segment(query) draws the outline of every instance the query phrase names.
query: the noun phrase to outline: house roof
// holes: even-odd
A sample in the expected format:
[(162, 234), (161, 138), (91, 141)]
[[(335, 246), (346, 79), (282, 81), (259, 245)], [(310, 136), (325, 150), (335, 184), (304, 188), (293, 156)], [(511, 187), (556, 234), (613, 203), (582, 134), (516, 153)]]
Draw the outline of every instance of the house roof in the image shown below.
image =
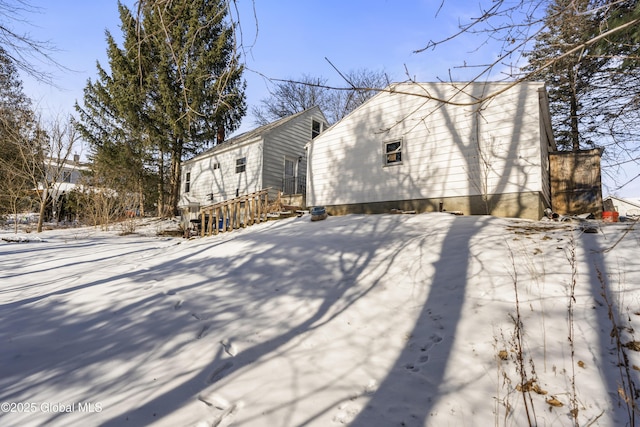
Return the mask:
[(603, 200), (611, 199), (615, 200), (640, 208), (640, 199), (634, 198), (625, 198), (614, 196), (608, 196)]
[(193, 157), (184, 163), (189, 162), (213, 155), (217, 153), (222, 152), (257, 138), (261, 138), (262, 137), (271, 131), (295, 119), (296, 118), (316, 109), (322, 113), (317, 105), (301, 112), (285, 117), (270, 123), (240, 134), (233, 137)]

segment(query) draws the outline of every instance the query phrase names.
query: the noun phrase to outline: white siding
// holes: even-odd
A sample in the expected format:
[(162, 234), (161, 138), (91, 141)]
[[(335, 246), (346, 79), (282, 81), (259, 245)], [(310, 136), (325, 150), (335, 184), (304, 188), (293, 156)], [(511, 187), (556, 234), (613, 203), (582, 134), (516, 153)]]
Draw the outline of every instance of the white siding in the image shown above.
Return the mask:
[(283, 125), (268, 132), (265, 137), (263, 181), (265, 186), (280, 190), (282, 185), (284, 173), (284, 161), (285, 157), (297, 160), (301, 159), (297, 164), (297, 174), (299, 178), (304, 180), (306, 176), (306, 154), (305, 145), (311, 141), (311, 133), (312, 119), (322, 123), (325, 128), (327, 127), (326, 121), (319, 108), (313, 108)]
[[(398, 85), (395, 90), (434, 97), (465, 105), (447, 104), (421, 96), (382, 92), (319, 137), (309, 147), (309, 173), (307, 197), (309, 205), (329, 205), (520, 192), (541, 190), (542, 182), (538, 89), (542, 84), (527, 83), (515, 86), (481, 104), (468, 105), (475, 99), (505, 88), (504, 84), (472, 84), (463, 89), (467, 94), (460, 93), (450, 84)], [(382, 142), (399, 138), (403, 140), (402, 164), (383, 167)]]
[[(196, 204), (209, 204), (267, 188), (271, 188), (273, 197), (282, 187), (284, 172), (284, 157), (300, 161), (297, 165), (297, 175), (304, 180), (306, 173), (306, 156), (305, 145), (311, 141), (312, 120), (314, 119), (326, 125), (326, 121), (318, 106), (308, 110), (248, 132), (190, 160), (183, 163), (181, 182), (181, 195), (180, 206), (185, 207)], [(236, 173), (236, 161), (245, 156), (247, 160), (246, 172)], [(189, 174), (189, 191), (186, 193), (187, 174)], [(213, 165), (219, 165), (218, 169)]]
[[(208, 194), (213, 194), (213, 203), (235, 197), (237, 191), (240, 195), (262, 190), (262, 141), (258, 138), (240, 145), (217, 151), (210, 155), (200, 157), (187, 162), (183, 165), (181, 192), (183, 196), (180, 205), (185, 205), (189, 202), (202, 204), (211, 204)], [(246, 156), (246, 168), (245, 172), (236, 173), (236, 160)], [(189, 193), (185, 193), (185, 189), (187, 173), (190, 173)], [(218, 169), (214, 169), (215, 163), (220, 165)]]

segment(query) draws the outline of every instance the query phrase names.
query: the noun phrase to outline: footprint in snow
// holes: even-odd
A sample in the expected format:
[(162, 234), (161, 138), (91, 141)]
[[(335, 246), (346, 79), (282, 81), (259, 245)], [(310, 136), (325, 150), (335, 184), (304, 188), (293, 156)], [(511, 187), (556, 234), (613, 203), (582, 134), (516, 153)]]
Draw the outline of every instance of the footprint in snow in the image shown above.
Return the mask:
[(409, 344), (409, 349), (415, 352), (415, 349), (419, 349), (419, 354), (415, 361), (405, 364), (404, 367), (407, 370), (413, 372), (419, 372), (422, 366), (426, 364), (429, 360), (429, 352), (435, 345), (440, 343), (443, 339), (439, 334), (433, 334), (426, 343), (418, 344), (420, 343), (413, 342)]
[(334, 415), (332, 419), (333, 423), (340, 424), (344, 425), (349, 424), (354, 420), (361, 411), (361, 407), (352, 403), (353, 402), (348, 402), (342, 404), (338, 406), (338, 412)]
[(236, 356), (238, 352), (236, 347), (227, 339), (223, 339), (220, 343), (223, 347), (226, 353), (231, 356), (234, 357)]
[(209, 329), (210, 329), (210, 325), (204, 325), (201, 329), (196, 338), (199, 339), (200, 339), (206, 336)]
[(211, 414), (211, 416), (204, 419), (193, 425), (193, 427), (201, 427), (210, 426), (225, 427), (230, 426), (240, 409), (244, 406), (243, 402), (231, 403), (226, 399), (215, 393), (208, 394), (203, 393), (197, 396), (199, 400), (209, 407)]
[(233, 362), (228, 361), (217, 368), (213, 371), (209, 375), (206, 382), (209, 384), (213, 384), (226, 376), (228, 370), (234, 366)]

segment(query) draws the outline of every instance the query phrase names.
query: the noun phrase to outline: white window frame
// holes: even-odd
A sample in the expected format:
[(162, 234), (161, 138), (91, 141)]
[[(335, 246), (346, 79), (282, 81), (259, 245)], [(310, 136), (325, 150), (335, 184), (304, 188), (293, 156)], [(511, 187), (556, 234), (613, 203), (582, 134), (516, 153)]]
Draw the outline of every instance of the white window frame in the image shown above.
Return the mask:
[(245, 157), (247, 156), (236, 159), (236, 170), (235, 168), (236, 173), (241, 173), (246, 172), (247, 158)]
[[(383, 166), (386, 167), (400, 165), (403, 163), (404, 158), (403, 154), (405, 154), (406, 156), (403, 138), (398, 138), (391, 140), (383, 141), (382, 148), (382, 154)], [(398, 148), (392, 151), (388, 151), (388, 145), (399, 143)], [(393, 155), (398, 156), (399, 154), (400, 160), (389, 160)]]
[[(320, 121), (313, 119), (312, 118), (311, 131), (311, 138), (314, 139), (322, 133), (323, 129), (323, 123)], [(318, 128), (317, 133), (314, 128), (316, 123), (318, 124)]]
[(190, 192), (191, 176), (190, 170), (189, 172), (185, 172), (185, 193), (189, 193)]

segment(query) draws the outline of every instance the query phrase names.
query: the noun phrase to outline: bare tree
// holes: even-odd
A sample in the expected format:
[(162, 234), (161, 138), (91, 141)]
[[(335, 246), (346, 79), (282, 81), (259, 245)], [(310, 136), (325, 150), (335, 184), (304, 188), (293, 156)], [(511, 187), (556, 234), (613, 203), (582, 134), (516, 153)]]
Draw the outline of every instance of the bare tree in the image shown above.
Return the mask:
[(331, 87), (327, 85), (328, 79), (304, 74), (299, 80), (289, 79), (283, 80), (273, 79), (274, 88), (269, 97), (261, 100), (260, 105), (251, 110), (257, 125), (263, 125), (273, 121), (305, 110), (312, 107), (317, 106), (322, 110), (330, 124), (337, 122), (389, 84), (389, 79), (386, 73), (364, 69), (354, 70), (344, 74), (335, 69), (349, 86), (343, 88)]
[(48, 208), (59, 194), (58, 186), (64, 179), (64, 173), (69, 169), (68, 161), (79, 138), (70, 118), (65, 121), (54, 119), (45, 127), (39, 126), (33, 139), (24, 141), (16, 147), (22, 160), (22, 170), (18, 172), (29, 181), (38, 194), (39, 215), (37, 226), (37, 232), (42, 232), (43, 224)]
[(327, 80), (320, 77), (313, 77), (309, 75), (303, 75), (300, 80), (294, 81), (293, 79), (276, 82), (272, 91), (269, 97), (260, 101), (260, 106), (254, 106), (251, 110), (257, 125), (264, 125), (273, 121), (305, 110), (318, 105), (324, 112), (329, 102), (329, 93), (326, 87)]
[(26, 32), (15, 29), (15, 24), (21, 24), (28, 23), (28, 16), (41, 11), (26, 0), (0, 0), (0, 46), (6, 55), (17, 68), (40, 81), (52, 83), (53, 79), (50, 74), (41, 70), (38, 64), (50, 64), (62, 69), (66, 69), (53, 59), (52, 54), (56, 50), (50, 42), (36, 40)]

